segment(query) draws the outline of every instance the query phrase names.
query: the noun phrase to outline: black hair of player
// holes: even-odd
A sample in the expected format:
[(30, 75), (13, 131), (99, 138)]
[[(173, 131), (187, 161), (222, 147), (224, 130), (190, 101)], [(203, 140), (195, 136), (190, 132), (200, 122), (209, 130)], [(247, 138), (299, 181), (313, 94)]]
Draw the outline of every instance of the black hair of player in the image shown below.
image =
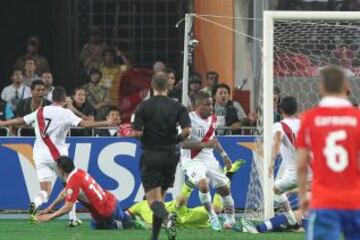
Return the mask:
[(221, 84), (217, 84), (212, 90), (212, 95), (214, 98), (216, 94), (218, 89), (223, 88), (227, 90), (229, 95), (230, 93), (230, 88), (227, 84), (223, 83), (219, 83)]
[(72, 159), (66, 156), (61, 156), (61, 157), (57, 159), (57, 167), (63, 171), (68, 174), (72, 172), (75, 168), (74, 163)]
[(203, 104), (204, 100), (211, 98), (211, 96), (206, 92), (200, 91), (200, 92), (196, 94), (195, 99), (195, 106), (199, 106), (199, 105)]
[(295, 98), (291, 96), (287, 96), (282, 99), (280, 104), (280, 108), (283, 113), (290, 116), (294, 115), (297, 111), (297, 100)]
[(345, 74), (341, 67), (330, 65), (320, 70), (320, 73), (322, 85), (324, 89), (327, 93), (339, 94), (343, 92), (345, 88)]
[(153, 89), (159, 91), (163, 91), (168, 89), (168, 75), (164, 72), (163, 71), (159, 71), (159, 72), (154, 73), (152, 77), (152, 85)]
[(62, 87), (55, 87), (52, 94), (52, 101), (55, 102), (60, 102), (65, 101), (67, 94), (66, 89)]
[(39, 79), (35, 79), (37, 80), (33, 80), (30, 86), (32, 92), (36, 87), (36, 86), (40, 86), (39, 85), (45, 86), (44, 82), (41, 80)]

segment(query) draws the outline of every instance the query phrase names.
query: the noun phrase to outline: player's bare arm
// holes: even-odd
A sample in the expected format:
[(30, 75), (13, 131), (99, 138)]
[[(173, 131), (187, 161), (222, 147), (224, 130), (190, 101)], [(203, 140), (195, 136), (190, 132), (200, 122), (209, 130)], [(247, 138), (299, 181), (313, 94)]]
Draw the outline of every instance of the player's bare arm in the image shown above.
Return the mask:
[(103, 127), (112, 126), (118, 126), (120, 124), (121, 120), (120, 118), (111, 118), (111, 119), (103, 121), (99, 121), (97, 122), (85, 120), (83, 119), (79, 124), (80, 127), (89, 128)]
[(36, 220), (39, 222), (45, 222), (50, 221), (55, 218), (57, 218), (71, 211), (72, 208), (74, 204), (75, 203), (66, 201), (65, 203), (60, 209), (53, 213), (49, 214), (45, 214), (36, 216)]
[(216, 144), (215, 149), (219, 152), (222, 157), (224, 161), (225, 167), (228, 169), (226, 170), (230, 170), (232, 166), (232, 162), (230, 158), (228, 156), (224, 149), (221, 145), (220, 142), (217, 142), (217, 146)]
[(26, 125), (26, 124), (23, 118), (20, 117), (6, 121), (0, 121), (0, 126), (9, 126), (7, 127), (13, 126)]
[(210, 140), (206, 142), (191, 142), (192, 141), (188, 140), (189, 139), (185, 140), (181, 143), (181, 147), (184, 149), (188, 149), (199, 150), (206, 148), (214, 148), (218, 145), (218, 141), (215, 139)]
[(65, 187), (58, 195), (56, 199), (45, 209), (38, 214), (39, 215), (41, 215), (49, 213), (53, 210), (55, 206), (56, 206), (64, 200), (66, 196), (66, 194)]
[(298, 172), (298, 185), (299, 191), (298, 191), (300, 203), (300, 208), (303, 212), (307, 211), (307, 210), (309, 206), (309, 198), (308, 200), (306, 196), (307, 188), (307, 180), (308, 168), (309, 154), (309, 150), (305, 148), (299, 148), (297, 152)]
[(270, 160), (269, 171), (269, 177), (271, 177), (273, 175), (275, 162), (276, 158), (280, 153), (280, 149), (281, 143), (283, 136), (281, 132), (279, 130), (277, 133), (276, 131), (274, 138), (274, 142), (272, 150), (272, 155)]

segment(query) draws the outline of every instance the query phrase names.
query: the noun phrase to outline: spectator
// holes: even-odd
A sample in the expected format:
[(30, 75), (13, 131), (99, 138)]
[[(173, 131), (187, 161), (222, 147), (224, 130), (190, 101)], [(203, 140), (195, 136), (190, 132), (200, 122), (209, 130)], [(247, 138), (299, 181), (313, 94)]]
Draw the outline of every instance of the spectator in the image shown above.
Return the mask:
[(97, 27), (93, 27), (90, 31), (88, 42), (84, 45), (80, 54), (80, 60), (84, 67), (86, 71), (90, 70), (92, 68), (99, 68), (102, 62), (102, 56), (103, 50), (107, 47), (106, 43), (102, 40), (101, 31)]
[[(85, 89), (81, 87), (77, 87), (79, 88), (75, 88), (73, 95), (73, 100), (72, 105), (75, 110), (74, 112), (79, 116), (86, 119), (91, 121), (95, 119), (96, 111), (87, 101)], [(92, 130), (90, 129), (71, 129), (70, 134), (72, 136), (91, 136), (92, 134)]]
[(248, 118), (245, 112), (239, 103), (235, 101), (230, 101), (230, 87), (222, 82), (216, 86), (213, 90), (212, 94), (215, 100), (214, 109), (215, 114), (218, 116), (219, 127), (230, 127), (233, 133), (235, 134), (234, 130), (238, 130), (242, 125)]
[(44, 83), (45, 88), (44, 95), (44, 96), (47, 100), (52, 101), (52, 93), (55, 87), (53, 85), (53, 77), (51, 72), (50, 71), (46, 71), (42, 73), (42, 80)]
[[(95, 132), (95, 136), (117, 136), (118, 129), (114, 128), (110, 129), (97, 129)], [(115, 106), (110, 106), (106, 115), (106, 120), (111, 119), (117, 117), (115, 118), (120, 118), (120, 114), (119, 109)]]
[(89, 83), (85, 84), (83, 87), (86, 93), (87, 101), (97, 112), (100, 116), (101, 114), (107, 111), (107, 108), (110, 104), (110, 99), (108, 93), (105, 89), (101, 87), (99, 83), (101, 79), (102, 75), (102, 72), (97, 69), (92, 69), (90, 70), (89, 79)]
[(25, 64), (25, 62), (28, 57), (32, 57), (36, 63), (37, 64), (36, 69), (38, 74), (41, 74), (46, 71), (49, 71), (49, 65), (47, 59), (39, 53), (40, 45), (40, 40), (36, 37), (32, 36), (27, 39), (27, 53), (19, 57), (16, 62), (15, 67), (19, 68), (23, 68)]
[(282, 100), (281, 96), (281, 92), (280, 88), (276, 87), (274, 87), (273, 92), (273, 97), (274, 115), (274, 122), (278, 122), (282, 120), (282, 115), (280, 109), (280, 104)]
[[(52, 103), (48, 100), (44, 98), (44, 94), (45, 88), (44, 84), (42, 80), (38, 79), (39, 80), (34, 80), (31, 84), (31, 97), (23, 99), (24, 100), (19, 101), (16, 108), (16, 117), (22, 117), (33, 112), (39, 108), (39, 107), (43, 107), (51, 104)], [(35, 134), (33, 129), (23, 129), (20, 133), (21, 136), (34, 136)]]
[(31, 85), (31, 97), (22, 100), (17, 104), (16, 111), (16, 117), (22, 117), (36, 110), (40, 107), (46, 106), (51, 104), (50, 100), (45, 99), (44, 96), (45, 86), (42, 80), (34, 80)]
[(218, 84), (219, 78), (219, 74), (217, 72), (213, 71), (208, 71), (206, 75), (207, 79), (207, 83), (208, 85), (201, 89), (205, 92), (208, 93), (211, 97), (212, 93), (212, 89)]
[(161, 61), (156, 61), (153, 66), (153, 72), (155, 73), (160, 71), (164, 71), (166, 67), (165, 63)]
[(195, 103), (195, 98), (198, 92), (200, 92), (202, 84), (202, 78), (200, 74), (196, 73), (194, 75), (190, 77), (189, 82), (188, 100), (188, 102), (187, 107), (191, 109), (192, 109)]
[(27, 98), (31, 96), (31, 92), (29, 87), (25, 86), (23, 83), (23, 74), (21, 69), (15, 68), (13, 71), (11, 78), (12, 82), (13, 83), (4, 88), (1, 94), (1, 99), (10, 104), (12, 111), (16, 111), (16, 107), (19, 101), (23, 99)]
[[(102, 73), (102, 77), (99, 85), (105, 89), (106, 89), (111, 98), (111, 101), (117, 103), (117, 89), (119, 88), (121, 76), (123, 72), (125, 72), (130, 65), (129, 61), (127, 59), (123, 53), (119, 49), (107, 48), (104, 49), (102, 54), (103, 58), (103, 62), (101, 65), (100, 70)], [(120, 57), (125, 64), (116, 64), (116, 57)]]
[(301, 10), (318, 11), (323, 11), (330, 10), (329, 0), (302, 0), (302, 6)]
[(182, 97), (182, 93), (181, 89), (180, 89), (175, 85), (176, 83), (176, 79), (175, 70), (171, 68), (166, 68), (165, 71), (168, 75), (169, 83), (169, 88), (168, 97), (169, 97), (177, 101), (181, 102)]
[(26, 86), (30, 86), (33, 80), (39, 79), (39, 77), (36, 73), (36, 68), (37, 68), (35, 59), (31, 56), (29, 56), (25, 58), (24, 65), (24, 75), (25, 73), (24, 79), (24, 83)]

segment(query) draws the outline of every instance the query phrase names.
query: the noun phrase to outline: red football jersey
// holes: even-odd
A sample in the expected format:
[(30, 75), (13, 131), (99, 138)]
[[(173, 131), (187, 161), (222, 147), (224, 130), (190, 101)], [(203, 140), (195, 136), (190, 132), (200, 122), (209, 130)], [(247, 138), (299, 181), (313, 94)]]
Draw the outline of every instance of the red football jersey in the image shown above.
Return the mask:
[(94, 219), (102, 219), (107, 218), (111, 216), (115, 210), (117, 202), (115, 196), (107, 191), (102, 189), (98, 183), (86, 172), (80, 169), (74, 169), (70, 174), (67, 180), (66, 189), (66, 201), (75, 203), (77, 199), (89, 210), (91, 214)]
[(297, 148), (308, 148), (312, 153), (311, 165), (313, 172), (312, 192), (311, 207), (315, 209), (345, 209), (347, 210), (360, 209), (360, 173), (359, 169), (360, 145), (360, 110), (352, 106), (350, 102), (344, 99), (332, 97), (327, 97), (322, 99), (318, 107), (313, 108), (303, 114), (297, 140)]

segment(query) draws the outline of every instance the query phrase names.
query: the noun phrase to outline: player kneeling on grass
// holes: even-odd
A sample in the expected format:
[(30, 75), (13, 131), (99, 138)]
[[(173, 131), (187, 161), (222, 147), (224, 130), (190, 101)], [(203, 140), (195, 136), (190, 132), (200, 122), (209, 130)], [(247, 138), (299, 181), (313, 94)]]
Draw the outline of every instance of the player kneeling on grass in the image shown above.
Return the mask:
[(219, 163), (216, 159), (213, 152), (214, 148), (219, 151), (224, 159), (224, 163), (229, 170), (232, 164), (222, 147), (214, 137), (217, 124), (217, 117), (213, 113), (213, 101), (209, 94), (201, 92), (196, 96), (195, 103), (195, 111), (189, 113), (192, 126), (191, 138), (185, 141), (181, 144), (182, 150), (181, 162), (183, 170), (188, 177), (190, 181), (194, 183), (199, 189), (199, 198), (208, 213), (212, 229), (219, 231), (221, 227), (219, 220), (214, 210), (212, 203), (209, 184), (216, 189), (221, 196), (226, 219), (224, 224), (224, 228), (234, 228), (236, 224), (235, 220), (234, 201), (230, 193), (228, 184), (229, 180), (221, 170)]
[[(93, 219), (90, 226), (95, 229), (120, 229), (140, 226), (133, 219), (122, 210), (120, 203), (113, 194), (101, 188), (99, 184), (86, 172), (83, 170), (75, 168), (73, 160), (65, 156), (61, 156), (57, 161), (57, 168), (60, 176), (66, 179), (66, 186), (57, 199), (45, 210), (37, 215), (35, 219), (39, 222), (46, 222), (61, 216), (69, 212), (77, 200), (85, 206), (90, 212)], [(51, 210), (63, 199), (65, 199), (65, 204), (58, 210), (50, 214)]]

